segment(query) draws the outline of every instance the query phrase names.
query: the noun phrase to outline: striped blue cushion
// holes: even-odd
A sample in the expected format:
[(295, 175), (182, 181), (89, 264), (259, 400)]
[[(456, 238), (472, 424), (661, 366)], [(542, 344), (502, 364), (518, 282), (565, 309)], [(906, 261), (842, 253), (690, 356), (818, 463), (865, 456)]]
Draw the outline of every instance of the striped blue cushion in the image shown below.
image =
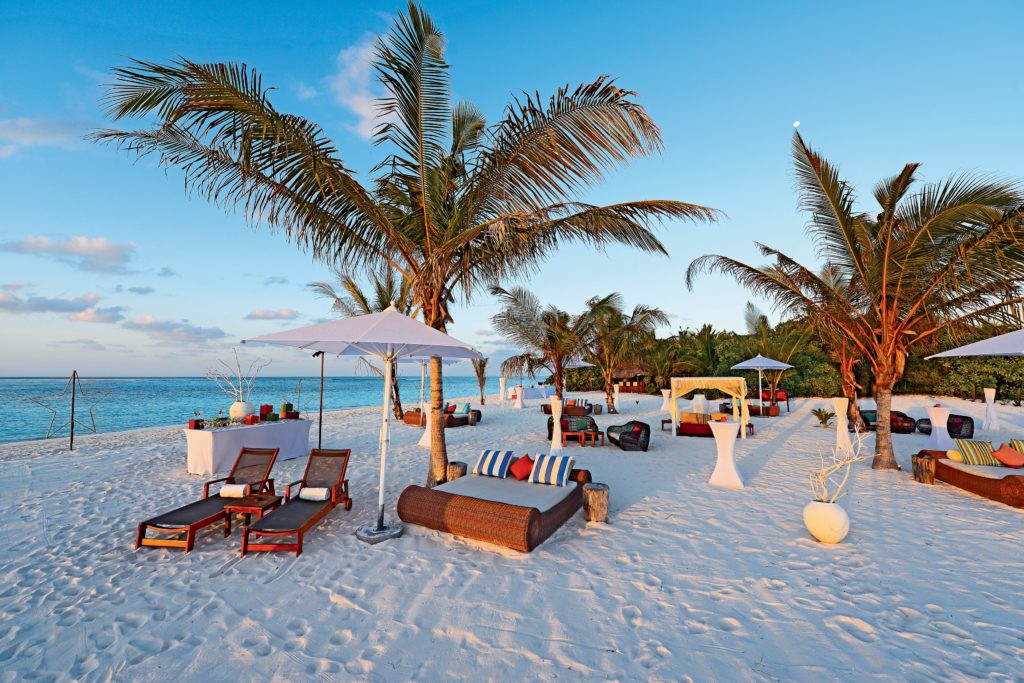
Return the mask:
[(566, 486), (575, 460), (570, 456), (537, 455), (530, 475), (528, 479), (529, 483), (535, 483), (562, 486)]
[(482, 452), (473, 470), (473, 474), (501, 478), (505, 478), (513, 456), (513, 452), (509, 450), (505, 451), (494, 449), (489, 449)]

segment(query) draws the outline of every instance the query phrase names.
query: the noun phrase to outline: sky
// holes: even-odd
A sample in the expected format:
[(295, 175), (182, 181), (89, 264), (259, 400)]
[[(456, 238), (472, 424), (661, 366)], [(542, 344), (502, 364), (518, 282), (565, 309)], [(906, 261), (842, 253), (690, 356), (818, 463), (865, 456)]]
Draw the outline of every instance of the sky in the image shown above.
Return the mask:
[[(817, 262), (794, 192), (790, 148), (793, 125), (855, 185), (867, 210), (873, 184), (909, 162), (921, 162), (925, 181), (966, 169), (1024, 179), (1019, 35), (1024, 5), (1018, 2), (629, 2), (428, 2), (426, 8), (444, 31), (454, 99), (473, 101), (494, 123), (517, 92), (544, 95), (608, 74), (637, 96), (663, 132), (664, 152), (614, 172), (583, 198), (596, 204), (654, 198), (695, 202), (724, 212), (716, 224), (668, 223), (658, 232), (670, 255), (656, 256), (613, 246), (603, 252), (567, 243), (536, 271), (503, 285), (527, 285), (547, 303), (575, 312), (592, 296), (619, 291), (629, 307), (640, 302), (665, 309), (672, 321), (662, 334), (710, 322), (715, 328), (741, 331), (748, 293), (722, 276), (703, 276), (690, 291), (683, 280), (687, 265), (700, 254), (719, 253), (761, 264), (754, 241), (766, 242), (808, 263)], [(363, 180), (384, 152), (369, 143), (374, 98), (381, 93), (370, 72), (372, 38), (386, 31), (403, 2), (231, 2), (121, 3), (6, 0), (0, 11), (0, 376), (125, 376), (200, 375), (245, 338), (320, 321), (329, 315), (330, 302), (313, 296), (306, 284), (331, 277), (329, 269), (269, 229), (248, 227), (241, 215), (186, 195), (181, 176), (83, 139), (90, 130), (110, 126), (100, 101), (111, 67), (137, 60), (241, 61), (261, 71), (276, 108), (315, 120), (334, 139), (346, 164)], [(510, 350), (490, 327), (498, 305), (485, 293), (456, 308), (449, 333), (498, 358)], [(243, 359), (259, 353), (274, 360), (267, 375), (314, 374), (315, 362), (299, 351), (242, 348)]]

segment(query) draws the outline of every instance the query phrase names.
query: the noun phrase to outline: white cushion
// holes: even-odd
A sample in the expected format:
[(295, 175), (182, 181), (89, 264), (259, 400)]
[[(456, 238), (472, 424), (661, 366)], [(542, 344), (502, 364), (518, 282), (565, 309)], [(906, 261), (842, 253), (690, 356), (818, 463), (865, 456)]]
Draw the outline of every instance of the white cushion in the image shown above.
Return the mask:
[(224, 484), (219, 492), (219, 497), (234, 498), (243, 498), (246, 494), (247, 485), (241, 484)]
[(1010, 476), (1024, 476), (1024, 471), (1018, 469), (1001, 466), (991, 466), (973, 465), (959, 462), (948, 459), (942, 459), (943, 464), (962, 471), (985, 478), (994, 479), (1000, 479)]
[(512, 461), (513, 451), (509, 450), (489, 449), (481, 452), (477, 462), (473, 469), (472, 474), (494, 477), (501, 479), (507, 475), (508, 469)]
[(434, 490), (478, 499), (536, 509), (540, 512), (545, 512), (559, 503), (574, 490), (577, 485), (576, 481), (571, 481), (564, 487), (550, 486), (535, 484), (510, 478), (504, 479), (483, 476), (472, 475), (461, 477), (438, 486)]
[(330, 500), (331, 496), (331, 489), (324, 487), (307, 487), (303, 486), (299, 493), (298, 498), (304, 500), (320, 502)]

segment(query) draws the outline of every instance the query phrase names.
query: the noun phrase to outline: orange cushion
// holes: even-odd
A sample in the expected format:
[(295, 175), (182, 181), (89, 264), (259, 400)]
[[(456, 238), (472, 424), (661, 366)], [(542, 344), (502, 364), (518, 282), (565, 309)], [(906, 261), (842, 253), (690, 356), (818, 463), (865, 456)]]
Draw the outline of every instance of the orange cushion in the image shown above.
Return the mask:
[(993, 456), (1003, 464), (1008, 467), (1017, 468), (1024, 466), (1024, 455), (1019, 453), (1008, 445), (1004, 443), (999, 449), (993, 452)]
[(568, 399), (567, 401), (566, 399), (566, 407), (575, 407), (576, 405), (576, 400), (572, 399)]
[(528, 478), (533, 468), (534, 463), (528, 454), (526, 454), (515, 461), (509, 468), (509, 472), (518, 480), (524, 480)]

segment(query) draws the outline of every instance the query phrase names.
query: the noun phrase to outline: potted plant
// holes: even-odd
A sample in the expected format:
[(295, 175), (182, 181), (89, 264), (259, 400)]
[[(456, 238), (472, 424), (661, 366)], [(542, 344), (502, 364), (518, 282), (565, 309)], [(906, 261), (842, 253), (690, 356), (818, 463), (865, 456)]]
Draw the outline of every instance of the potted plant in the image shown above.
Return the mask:
[(234, 399), (234, 403), (230, 406), (229, 414), (232, 421), (241, 422), (245, 417), (255, 414), (255, 407), (249, 400), (254, 382), (263, 368), (270, 364), (271, 360), (258, 358), (252, 361), (247, 370), (243, 372), (237, 350), (234, 350), (235, 362), (234, 368), (223, 360), (218, 361), (224, 369), (216, 368), (207, 370), (206, 377), (216, 383), (221, 390)]
[(812, 414), (818, 419), (821, 427), (828, 428), (830, 422), (835, 416), (834, 412), (825, 408), (820, 407), (812, 410)]
[(809, 474), (810, 485), (814, 499), (806, 505), (803, 511), (803, 519), (808, 530), (819, 542), (832, 544), (841, 542), (849, 533), (850, 521), (847, 512), (837, 501), (844, 495), (853, 464), (867, 458), (861, 452), (862, 439), (858, 434), (853, 445), (848, 448), (833, 448), (829, 459), (825, 458), (824, 454), (820, 454), (820, 466)]

